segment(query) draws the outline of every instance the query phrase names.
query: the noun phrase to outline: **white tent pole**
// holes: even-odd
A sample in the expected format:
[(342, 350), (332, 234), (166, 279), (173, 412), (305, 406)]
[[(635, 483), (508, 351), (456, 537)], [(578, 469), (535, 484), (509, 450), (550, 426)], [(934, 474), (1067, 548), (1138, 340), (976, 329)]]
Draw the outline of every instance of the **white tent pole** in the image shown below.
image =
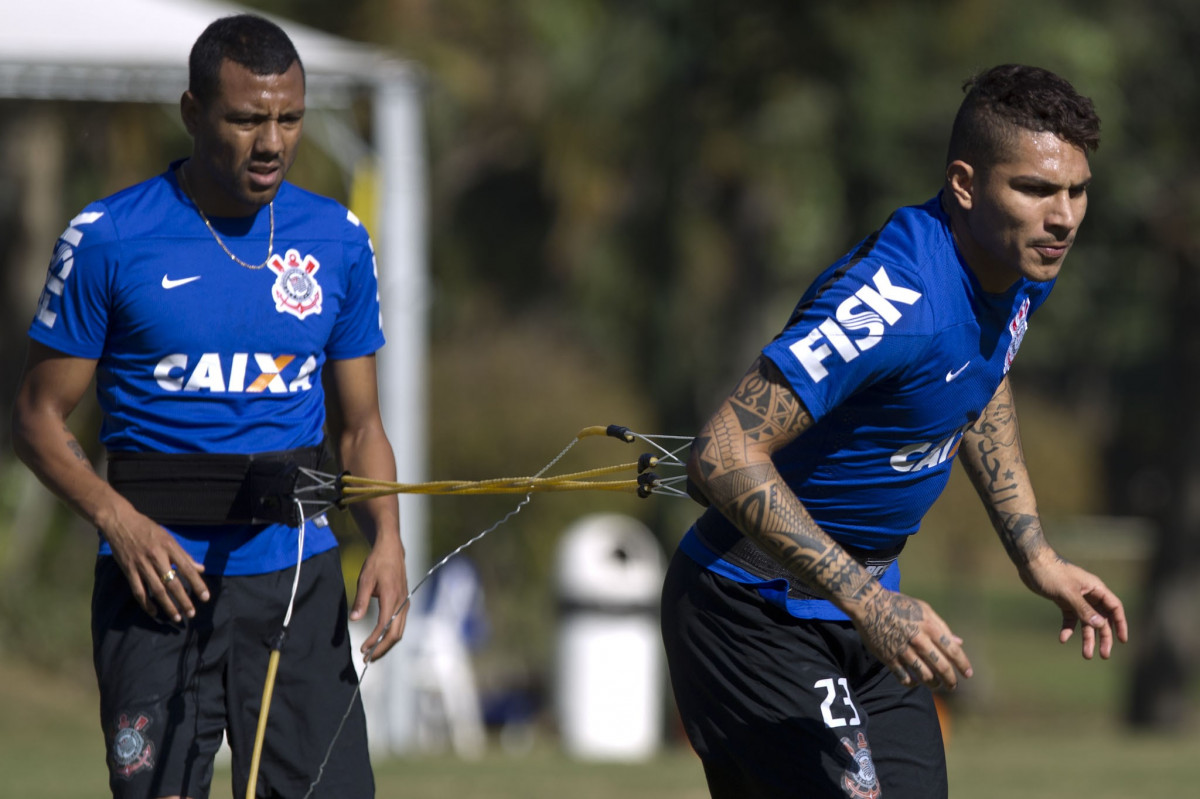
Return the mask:
[[(410, 71), (398, 67), (379, 71), (375, 90), (373, 136), (380, 169), (380, 204), (378, 230), (371, 231), (376, 247), (386, 345), (378, 354), (383, 422), (396, 455), (398, 479), (407, 483), (427, 480), (427, 355), (429, 291), (427, 266), (425, 158), (420, 87)], [(372, 728), (373, 746), (396, 754), (411, 751), (415, 745), (415, 691), (407, 664), (410, 641), (403, 640), (393, 653), (379, 662), (386, 684), (383, 730), (378, 720)], [(415, 586), (427, 569), (429, 558), (427, 535), (427, 498), (416, 495), (400, 496), (402, 534), (406, 549), (409, 587)]]

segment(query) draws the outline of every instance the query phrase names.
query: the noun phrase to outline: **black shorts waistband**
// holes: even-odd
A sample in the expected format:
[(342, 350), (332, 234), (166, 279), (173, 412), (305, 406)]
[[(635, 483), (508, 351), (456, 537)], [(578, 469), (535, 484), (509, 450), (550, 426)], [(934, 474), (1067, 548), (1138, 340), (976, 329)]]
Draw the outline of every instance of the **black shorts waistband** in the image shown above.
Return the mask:
[(301, 468), (320, 470), (332, 457), (324, 442), (317, 446), (254, 454), (111, 452), (108, 461), (108, 482), (139, 511), (161, 524), (190, 525), (285, 523), (296, 527), (303, 517), (292, 499)]
[[(764, 580), (782, 579), (788, 581), (788, 598), (805, 600), (825, 598), (807, 588), (799, 579), (721, 516), (715, 509), (709, 509), (695, 522), (694, 529), (702, 543), (725, 560)], [(878, 577), (897, 560), (906, 543), (906, 539), (891, 548), (873, 550), (857, 547), (839, 542), (840, 546), (857, 562)]]

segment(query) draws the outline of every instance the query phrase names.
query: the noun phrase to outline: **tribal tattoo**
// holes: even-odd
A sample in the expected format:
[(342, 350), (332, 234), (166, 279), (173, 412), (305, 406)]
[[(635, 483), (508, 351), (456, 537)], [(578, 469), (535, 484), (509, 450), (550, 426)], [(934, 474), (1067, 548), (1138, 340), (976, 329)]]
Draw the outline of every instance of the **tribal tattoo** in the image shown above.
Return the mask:
[(705, 482), (704, 494), (727, 518), (803, 581), (806, 587), (826, 597), (859, 598), (872, 581), (870, 574), (820, 529), (778, 473), (768, 456), (812, 425), (812, 417), (769, 360), (760, 357), (729, 398), (693, 443), (694, 464)]
[(863, 638), (874, 642), (878, 647), (877, 655), (886, 663), (896, 659), (909, 645), (912, 639), (919, 632), (924, 613), (919, 603), (911, 597), (880, 589), (866, 600), (865, 612), (861, 622)]

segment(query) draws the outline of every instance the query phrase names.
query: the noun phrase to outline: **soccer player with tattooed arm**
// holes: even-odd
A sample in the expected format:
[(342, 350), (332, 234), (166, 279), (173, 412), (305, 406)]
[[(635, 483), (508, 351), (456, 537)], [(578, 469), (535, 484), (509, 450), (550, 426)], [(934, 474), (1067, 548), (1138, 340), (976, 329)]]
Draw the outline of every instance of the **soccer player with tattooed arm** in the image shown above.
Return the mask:
[(814, 280), (784, 327), (699, 432), (689, 462), (690, 490), (707, 508), (681, 542), (670, 564), (663, 589), (662, 627), (675, 697), (690, 741), (701, 758), (712, 797), (928, 798), (948, 796), (944, 748), (931, 688), (953, 689), (973, 672), (962, 640), (926, 602), (899, 592), (899, 551), (944, 488), (956, 456), (961, 460), (1024, 584), (1062, 609), (1061, 642), (1081, 630), (1083, 658), (1106, 657), (1129, 635), (1122, 602), (1099, 578), (1060, 557), (1045, 539), (1021, 446), (1009, 372), (1032, 315), (1049, 295), (1086, 212), (1090, 153), (1099, 145), (1099, 120), (1090, 101), (1059, 76), (1036, 67), (1003, 64), (971, 79), (952, 127), (943, 188), (925, 204), (897, 209), (885, 224)]

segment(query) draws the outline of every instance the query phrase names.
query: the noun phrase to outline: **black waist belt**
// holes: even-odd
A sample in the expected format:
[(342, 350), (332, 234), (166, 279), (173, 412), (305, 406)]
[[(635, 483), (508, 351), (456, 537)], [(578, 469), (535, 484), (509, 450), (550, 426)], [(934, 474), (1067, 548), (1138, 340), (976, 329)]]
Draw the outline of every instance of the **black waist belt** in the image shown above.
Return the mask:
[[(698, 519), (694, 528), (701, 541), (723, 559), (765, 580), (782, 579), (788, 581), (788, 597), (795, 599), (826, 599), (806, 587), (800, 579), (759, 547), (754, 541), (744, 535), (721, 517), (715, 520), (711, 515), (717, 512), (711, 509)], [(842, 548), (861, 565), (878, 577), (897, 560), (904, 546), (903, 540), (899, 545), (885, 549), (872, 550), (841, 544)]]
[(296, 527), (304, 516), (292, 499), (301, 468), (319, 470), (329, 457), (327, 448), (323, 445), (250, 455), (201, 453), (178, 454), (127, 452), (110, 453), (108, 463), (108, 482), (139, 511), (161, 524), (192, 525), (285, 523)]

